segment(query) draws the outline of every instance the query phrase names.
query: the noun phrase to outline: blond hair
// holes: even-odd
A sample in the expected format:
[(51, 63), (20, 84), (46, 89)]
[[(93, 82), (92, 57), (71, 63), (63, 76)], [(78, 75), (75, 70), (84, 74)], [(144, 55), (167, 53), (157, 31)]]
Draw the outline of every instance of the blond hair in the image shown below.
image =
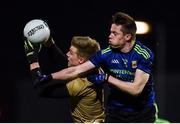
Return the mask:
[(91, 38), (87, 36), (75, 36), (72, 38), (71, 45), (75, 47), (76, 47), (78, 51), (77, 52), (78, 55), (86, 59), (89, 59), (90, 57), (91, 56), (99, 50), (100, 50), (100, 46), (98, 42), (94, 39)]

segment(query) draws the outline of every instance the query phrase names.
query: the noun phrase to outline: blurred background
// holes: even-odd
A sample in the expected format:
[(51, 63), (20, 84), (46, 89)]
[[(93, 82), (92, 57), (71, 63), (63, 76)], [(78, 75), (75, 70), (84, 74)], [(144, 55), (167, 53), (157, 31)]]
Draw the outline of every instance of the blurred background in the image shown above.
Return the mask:
[[(144, 35), (137, 35), (137, 39), (141, 40), (146, 45), (155, 53), (154, 81), (157, 94), (157, 99), (156, 99), (159, 110), (159, 117), (167, 120), (171, 122), (180, 122), (180, 95), (179, 91), (180, 85), (180, 75), (179, 42), (179, 11), (178, 3), (174, 1), (157, 1), (153, 0), (145, 1), (138, 1), (128, 0), (124, 1), (116, 0), (76, 0), (44, 1), (33, 0), (29, 1), (11, 1), (7, 0), (0, 4), (1, 25), (0, 32), (1, 32), (0, 51), (1, 62), (0, 101), (0, 122), (22, 122), (26, 123), (31, 122), (72, 122), (70, 115), (68, 99), (58, 99), (40, 98), (33, 89), (28, 65), (25, 57), (22, 38), (23, 36), (23, 29), (26, 23), (31, 20), (37, 18), (46, 20), (51, 30), (51, 34), (59, 47), (66, 53), (70, 45), (71, 38), (75, 35), (87, 35), (95, 39), (100, 43), (102, 48), (106, 48), (107, 44), (110, 26), (110, 21), (112, 16), (115, 12), (120, 11), (127, 13), (132, 16), (136, 20), (148, 22), (151, 26), (150, 32)], [(45, 65), (47, 67), (54, 66), (47, 62), (49, 66)]]

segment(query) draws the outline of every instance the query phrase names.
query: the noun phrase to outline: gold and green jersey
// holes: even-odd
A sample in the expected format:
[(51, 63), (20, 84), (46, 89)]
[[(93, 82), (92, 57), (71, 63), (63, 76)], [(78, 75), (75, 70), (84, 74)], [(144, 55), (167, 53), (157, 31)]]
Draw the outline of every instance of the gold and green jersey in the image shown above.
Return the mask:
[(67, 87), (70, 97), (71, 104), (71, 108), (72, 116), (74, 120), (74, 122), (80, 123), (91, 122), (103, 122), (104, 118), (103, 104), (102, 97), (102, 87), (95, 85), (94, 85), (85, 78), (77, 78), (67, 83)]

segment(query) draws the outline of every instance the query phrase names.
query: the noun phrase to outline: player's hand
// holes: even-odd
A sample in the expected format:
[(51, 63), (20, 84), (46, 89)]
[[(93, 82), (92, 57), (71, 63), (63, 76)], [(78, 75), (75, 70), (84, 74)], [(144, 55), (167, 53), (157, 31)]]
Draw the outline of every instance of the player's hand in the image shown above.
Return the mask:
[(27, 59), (29, 63), (30, 64), (34, 62), (38, 62), (38, 52), (40, 52), (41, 48), (41, 44), (34, 44), (29, 41), (30, 40), (24, 39), (24, 48)]
[(105, 83), (108, 79), (109, 75), (104, 73), (100, 74), (97, 74), (88, 76), (87, 79), (91, 82), (95, 84), (101, 84)]
[(36, 68), (32, 70), (31, 69), (31, 73), (34, 87), (36, 87), (42, 85), (42, 86), (48, 83), (50, 83), (48, 82), (52, 80), (52, 75), (46, 75), (42, 74), (41, 70), (39, 69), (41, 68)]
[(44, 41), (44, 46), (47, 47), (49, 47), (53, 45), (54, 44), (56, 43), (54, 41), (51, 35), (48, 40), (45, 42)]

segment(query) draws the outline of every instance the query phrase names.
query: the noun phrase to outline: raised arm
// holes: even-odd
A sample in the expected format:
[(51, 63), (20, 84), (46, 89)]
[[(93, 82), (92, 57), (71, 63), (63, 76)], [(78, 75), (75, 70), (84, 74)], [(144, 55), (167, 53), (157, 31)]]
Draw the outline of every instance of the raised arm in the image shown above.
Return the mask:
[(43, 46), (45, 46), (46, 50), (47, 50), (47, 54), (48, 54), (52, 62), (54, 62), (54, 65), (55, 63), (58, 69), (62, 69), (67, 68), (68, 65), (67, 64), (68, 62), (67, 57), (63, 52), (56, 44), (52, 37), (52, 36), (48, 39), (49, 40), (45, 42)]

